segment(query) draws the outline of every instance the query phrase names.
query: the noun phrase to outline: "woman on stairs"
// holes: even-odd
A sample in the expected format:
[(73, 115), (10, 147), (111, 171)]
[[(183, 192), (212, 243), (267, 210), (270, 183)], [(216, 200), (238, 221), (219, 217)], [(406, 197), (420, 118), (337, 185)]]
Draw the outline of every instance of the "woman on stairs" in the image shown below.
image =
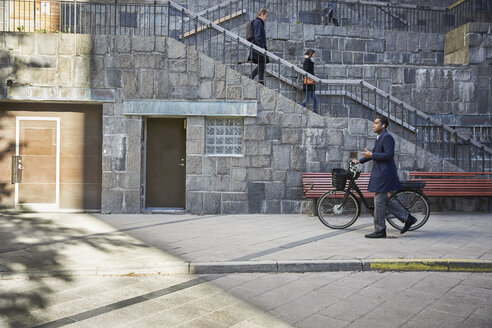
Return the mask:
[[(318, 98), (315, 92), (315, 85), (314, 81), (306, 76), (303, 82), (303, 90), (306, 91), (306, 97), (301, 104), (304, 108), (309, 102), (311, 97), (313, 97), (313, 111), (318, 114)], [(306, 51), (304, 58), (303, 70), (313, 75), (314, 75), (314, 64), (312, 59), (315, 55), (315, 51), (312, 49)]]

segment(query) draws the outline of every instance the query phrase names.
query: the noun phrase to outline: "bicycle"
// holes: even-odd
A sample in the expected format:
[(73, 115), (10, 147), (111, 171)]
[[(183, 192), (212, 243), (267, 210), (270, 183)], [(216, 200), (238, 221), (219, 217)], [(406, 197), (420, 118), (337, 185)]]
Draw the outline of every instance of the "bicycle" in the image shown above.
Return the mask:
[[(361, 211), (360, 198), (365, 206), (373, 216), (374, 207), (370, 205), (355, 182), (359, 177), (361, 172), (354, 163), (350, 162), (349, 166), (349, 170), (337, 169), (332, 170), (332, 184), (336, 189), (327, 192), (321, 196), (317, 204), (317, 211), (319, 220), (325, 225), (334, 229), (343, 229), (352, 225), (360, 215)], [(426, 223), (430, 214), (430, 206), (429, 201), (422, 191), (426, 182), (409, 181), (401, 182), (402, 189), (391, 193), (389, 201), (397, 201), (407, 212), (412, 214), (418, 220), (415, 224), (411, 226), (410, 231), (418, 229)], [(390, 225), (399, 230), (404, 227), (404, 222), (387, 212), (386, 219)], [(354, 189), (359, 198), (352, 192)], [(350, 179), (347, 187), (347, 180)]]

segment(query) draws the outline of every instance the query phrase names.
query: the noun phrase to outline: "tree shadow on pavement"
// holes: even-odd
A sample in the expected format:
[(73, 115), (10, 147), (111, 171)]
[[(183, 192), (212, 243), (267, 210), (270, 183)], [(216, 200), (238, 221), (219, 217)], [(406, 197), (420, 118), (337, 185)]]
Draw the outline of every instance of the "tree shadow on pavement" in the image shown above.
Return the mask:
[(61, 220), (66, 219), (62, 214), (43, 214), (12, 212), (0, 212), (0, 326), (13, 327), (26, 327), (41, 324), (44, 320), (33, 315), (32, 311), (47, 308), (56, 291), (52, 288), (54, 281), (69, 283), (73, 281), (73, 277), (67, 264), (72, 256), (80, 256), (76, 251), (82, 249), (110, 254), (118, 250), (118, 252), (139, 248), (149, 247), (133, 239), (123, 238), (117, 233), (93, 233), (84, 227), (80, 221), (76, 224), (62, 224)]

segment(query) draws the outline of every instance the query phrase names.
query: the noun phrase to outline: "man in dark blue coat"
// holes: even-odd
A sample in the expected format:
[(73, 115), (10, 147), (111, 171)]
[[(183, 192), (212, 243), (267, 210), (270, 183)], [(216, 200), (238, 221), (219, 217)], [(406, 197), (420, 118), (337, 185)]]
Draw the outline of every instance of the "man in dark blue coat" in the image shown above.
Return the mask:
[[(259, 10), (257, 18), (253, 21), (252, 25), (253, 33), (254, 37), (252, 43), (266, 50), (267, 50), (266, 39), (265, 26), (265, 22), (268, 18), (269, 12), (264, 8)], [(258, 82), (264, 85), (265, 73), (265, 66), (268, 61), (268, 57), (264, 55), (253, 49), (252, 48), (247, 60), (259, 65), (251, 72), (251, 79), (254, 79), (258, 74)]]
[(373, 131), (378, 134), (376, 143), (372, 152), (367, 149), (360, 153), (365, 157), (353, 162), (362, 164), (368, 161), (373, 160), (373, 165), (371, 175), (368, 187), (368, 191), (375, 192), (374, 203), (374, 218), (375, 232), (364, 236), (367, 238), (386, 238), (386, 210), (387, 210), (405, 223), (404, 228), (399, 232), (404, 233), (418, 220), (410, 214), (395, 201), (389, 201), (387, 192), (400, 190), (401, 188), (394, 159), (394, 151), (395, 143), (394, 139), (387, 130), (389, 122), (386, 117), (379, 117), (374, 120)]

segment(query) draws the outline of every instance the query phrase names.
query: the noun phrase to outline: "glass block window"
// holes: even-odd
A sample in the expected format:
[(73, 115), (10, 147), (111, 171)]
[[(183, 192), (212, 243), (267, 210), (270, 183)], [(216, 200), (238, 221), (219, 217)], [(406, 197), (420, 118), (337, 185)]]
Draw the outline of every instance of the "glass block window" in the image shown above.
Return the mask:
[(212, 117), (206, 119), (206, 143), (205, 145), (207, 154), (216, 155), (242, 155), (243, 143), (243, 118), (216, 118)]

